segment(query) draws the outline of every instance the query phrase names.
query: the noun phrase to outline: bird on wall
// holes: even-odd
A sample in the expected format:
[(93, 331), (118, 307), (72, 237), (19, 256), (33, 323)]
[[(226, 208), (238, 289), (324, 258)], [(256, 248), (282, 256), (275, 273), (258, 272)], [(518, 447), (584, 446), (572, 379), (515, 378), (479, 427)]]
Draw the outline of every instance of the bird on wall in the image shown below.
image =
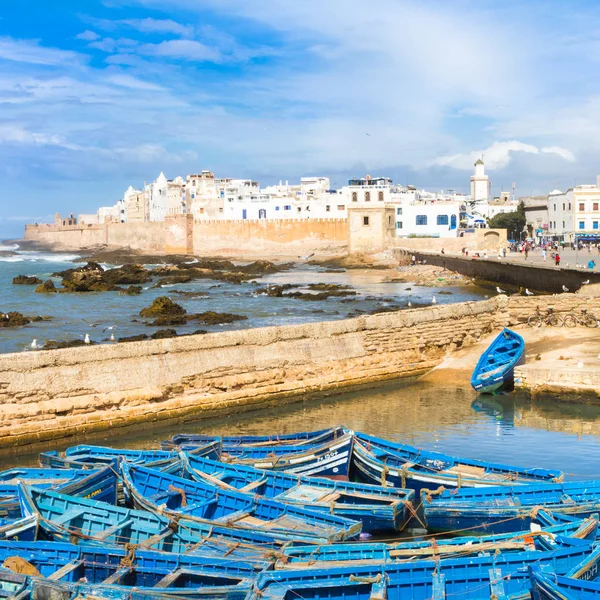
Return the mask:
[(91, 342), (89, 335), (89, 334), (86, 333), (85, 335), (84, 342), (86, 344), (90, 344)]
[(582, 282), (582, 285), (588, 285), (590, 282), (589, 278), (588, 280)]
[(563, 283), (562, 287), (562, 291), (565, 292), (569, 292), (569, 290)]
[(37, 340), (35, 339), (34, 338), (31, 344), (30, 343), (30, 348), (34, 350), (39, 349), (41, 346), (37, 344)]
[(502, 294), (506, 293), (505, 290), (503, 290), (499, 287), (497, 285), (496, 290), (498, 294)]
[(432, 298), (432, 304), (436, 304), (437, 302), (435, 295)]
[(526, 288), (525, 290), (525, 294), (528, 296), (533, 296), (534, 294), (534, 293), (530, 291)]

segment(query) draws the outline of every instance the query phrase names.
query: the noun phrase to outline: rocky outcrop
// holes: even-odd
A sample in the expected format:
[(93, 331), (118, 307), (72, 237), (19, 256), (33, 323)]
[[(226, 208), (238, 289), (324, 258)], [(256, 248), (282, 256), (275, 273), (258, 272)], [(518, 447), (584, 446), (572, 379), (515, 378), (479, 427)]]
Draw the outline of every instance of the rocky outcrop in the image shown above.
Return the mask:
[(12, 281), (12, 285), (37, 285), (42, 284), (42, 280), (40, 278), (33, 276), (19, 275), (14, 277)]
[(180, 305), (176, 303), (168, 297), (162, 296), (155, 299), (151, 305), (141, 310), (139, 314), (145, 318), (155, 319), (145, 324), (149, 325), (163, 327), (182, 325), (186, 324), (188, 319), (186, 310)]
[(0, 312), (0, 328), (10, 328), (21, 327), (33, 322), (47, 321), (51, 320), (51, 317), (44, 317), (40, 316), (30, 317), (15, 311), (12, 311), (7, 313)]
[(255, 290), (254, 294), (261, 295), (267, 295), (273, 297), (286, 297), (309, 301), (317, 301), (326, 300), (330, 297), (342, 297), (353, 296), (358, 293), (352, 290), (350, 286), (335, 284), (315, 283), (306, 286), (311, 292), (293, 291), (295, 292), (287, 291), (295, 288), (304, 287), (302, 284), (292, 284), (272, 285)]
[(35, 293), (48, 294), (57, 293), (58, 291), (54, 284), (52, 280), (48, 280), (43, 283), (37, 286), (35, 290), (34, 289)]
[(136, 296), (141, 294), (142, 292), (142, 286), (134, 285), (132, 285), (128, 287), (128, 288), (120, 290), (119, 294), (123, 295)]
[(248, 320), (246, 316), (228, 313), (220, 313), (212, 311), (206, 311), (206, 312), (190, 315), (189, 314), (188, 320), (197, 320), (205, 324), (210, 325), (225, 324), (243, 320)]

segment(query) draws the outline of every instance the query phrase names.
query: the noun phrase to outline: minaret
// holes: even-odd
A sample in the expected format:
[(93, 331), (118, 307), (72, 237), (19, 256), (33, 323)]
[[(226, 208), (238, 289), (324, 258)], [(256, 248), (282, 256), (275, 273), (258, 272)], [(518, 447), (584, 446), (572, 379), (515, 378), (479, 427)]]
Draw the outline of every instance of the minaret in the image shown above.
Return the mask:
[(474, 174), (470, 179), (471, 199), (476, 202), (486, 203), (489, 199), (489, 183), (488, 178), (485, 174), (483, 159), (478, 159), (474, 164), (475, 169)]

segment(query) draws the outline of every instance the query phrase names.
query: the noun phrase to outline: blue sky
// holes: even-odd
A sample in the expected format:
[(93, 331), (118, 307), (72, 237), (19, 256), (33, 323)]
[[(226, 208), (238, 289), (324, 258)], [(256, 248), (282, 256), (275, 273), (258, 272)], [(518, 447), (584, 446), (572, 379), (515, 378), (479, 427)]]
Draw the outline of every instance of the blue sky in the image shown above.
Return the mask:
[(26, 221), (46, 220), (55, 212), (92, 212), (97, 206), (113, 204), (129, 184), (139, 186), (163, 172), (170, 178), (208, 167), (219, 176), (252, 177), (264, 183), (310, 175), (329, 175), (338, 187), (351, 175), (389, 175), (396, 181), (433, 189), (467, 189), (473, 161), (483, 153), (495, 194), (515, 183), (521, 196), (593, 181), (600, 170), (600, 81), (597, 76), (600, 59), (600, 36), (593, 27), (600, 15), (598, 2), (503, 1), (306, 0), (56, 0), (21, 0), (0, 5), (0, 237), (19, 236)]

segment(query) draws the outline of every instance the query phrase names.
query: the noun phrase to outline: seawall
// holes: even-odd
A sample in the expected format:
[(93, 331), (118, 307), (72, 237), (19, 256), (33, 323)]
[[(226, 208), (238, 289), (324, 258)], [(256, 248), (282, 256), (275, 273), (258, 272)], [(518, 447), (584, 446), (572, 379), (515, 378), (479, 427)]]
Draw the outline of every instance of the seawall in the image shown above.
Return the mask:
[(71, 436), (162, 420), (182, 420), (228, 414), (301, 400), (311, 396), (356, 387), (373, 385), (383, 380), (420, 374), (438, 364), (447, 352), (470, 344), (508, 323), (508, 298), (501, 296), (490, 300), (409, 310), (337, 321), (244, 330), (153, 341), (4, 355), (0, 355), (0, 453), (15, 452), (21, 448)]
[(543, 292), (562, 293), (562, 285), (566, 286), (571, 291), (576, 291), (580, 289), (583, 281), (589, 280), (593, 283), (600, 283), (600, 273), (591, 271), (584, 271), (575, 269), (546, 267), (540, 265), (522, 264), (494, 259), (472, 258), (465, 258), (432, 252), (427, 252), (405, 248), (395, 251), (401, 254), (414, 254), (419, 260), (424, 259), (429, 264), (440, 266), (467, 276)]

